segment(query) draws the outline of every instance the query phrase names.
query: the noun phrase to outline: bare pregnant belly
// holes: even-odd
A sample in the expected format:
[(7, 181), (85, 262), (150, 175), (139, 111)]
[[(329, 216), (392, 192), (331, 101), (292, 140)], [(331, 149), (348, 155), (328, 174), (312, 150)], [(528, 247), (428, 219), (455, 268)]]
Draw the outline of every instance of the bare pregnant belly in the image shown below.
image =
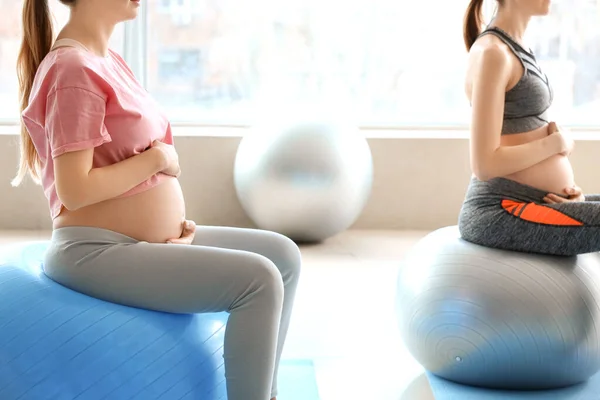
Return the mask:
[[(531, 167), (513, 174), (506, 176), (506, 178), (537, 188), (544, 191), (564, 194), (564, 189), (575, 184), (574, 173), (569, 159), (565, 156), (555, 155)], [(509, 146), (517, 145), (540, 139), (548, 134), (547, 127), (543, 127), (530, 132), (519, 134), (503, 136), (502, 141), (502, 145)]]
[(138, 240), (154, 243), (164, 243), (169, 239), (181, 237), (182, 225), (185, 218), (185, 203), (179, 182), (176, 178), (170, 177), (157, 186), (144, 192), (132, 196), (110, 200), (75, 211), (64, 210), (54, 221), (54, 228), (70, 226), (91, 226), (111, 230), (134, 238)]

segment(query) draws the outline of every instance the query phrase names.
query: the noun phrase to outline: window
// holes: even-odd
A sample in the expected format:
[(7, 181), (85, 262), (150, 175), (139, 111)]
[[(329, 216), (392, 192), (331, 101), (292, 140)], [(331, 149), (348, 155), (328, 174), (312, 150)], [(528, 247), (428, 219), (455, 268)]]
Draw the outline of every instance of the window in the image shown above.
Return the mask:
[[(465, 125), (469, 123), (470, 109), (463, 90), (466, 56), (462, 40), (462, 21), (468, 0), (450, 1), (440, 0), (421, 2), (390, 0), (375, 2), (365, 0), (341, 3), (331, 0), (308, 2), (300, 0), (239, 2), (220, 0), (192, 2), (203, 5), (193, 10), (187, 1), (165, 1), (149, 0), (148, 5), (148, 21), (152, 37), (149, 54), (148, 77), (149, 90), (158, 97), (173, 119), (186, 122), (246, 123), (258, 112), (269, 110), (275, 115), (281, 107), (300, 107), (304, 104), (337, 104), (350, 115), (356, 116), (361, 124), (370, 126)], [(600, 7), (600, 0), (573, 0), (568, 2), (553, 1), (551, 16), (533, 20), (527, 40), (552, 82), (556, 93), (554, 113), (563, 125), (600, 125), (593, 111), (600, 108)], [(177, 24), (177, 17), (184, 9), (189, 18), (186, 24)], [(183, 79), (165, 79), (165, 70), (178, 74)], [(487, 7), (492, 10), (495, 2), (489, 0)], [(171, 18), (164, 18), (165, 11), (173, 14)]]
[(159, 0), (159, 4), (157, 10), (157, 12), (170, 17), (174, 26), (188, 25), (193, 21), (192, 14), (194, 9), (193, 5), (200, 2), (193, 0)]
[(556, 2), (552, 5), (552, 15), (546, 18), (536, 20), (532, 27), (530, 41), (535, 54), (552, 82), (556, 93), (554, 110), (558, 120), (565, 120), (568, 124), (578, 126), (600, 126), (600, 120), (596, 115), (600, 107), (600, 26), (598, 22), (600, 18), (600, 0), (572, 0)]
[[(0, 0), (0, 41), (0, 122), (5, 121), (14, 121), (18, 119), (19, 111), (18, 84), (16, 72), (16, 62), (21, 43), (21, 38), (22, 28), (21, 21), (23, 2), (12, 0)], [(54, 19), (55, 32), (58, 32), (68, 19), (69, 14), (69, 10), (57, 0), (50, 0), (51, 9)], [(113, 38), (112, 46), (118, 51), (122, 51), (124, 34), (123, 29), (118, 29)]]
[[(425, 125), (430, 127), (465, 126), (469, 123), (470, 108), (463, 89), (466, 58), (462, 37), (462, 20), (469, 0), (441, 0), (421, 1), (393, 0), (340, 2), (332, 0), (309, 1), (299, 0), (258, 0), (250, 2), (227, 0), (147, 0), (142, 3), (143, 17), (131, 23), (134, 28), (114, 40), (130, 44), (125, 57), (150, 91), (165, 108), (173, 122), (228, 125), (249, 124), (257, 115), (272, 114), (306, 106), (335, 107), (364, 126), (404, 127)], [(549, 77), (556, 93), (553, 111), (556, 120), (563, 125), (600, 127), (600, 120), (594, 115), (600, 104), (600, 0), (554, 0), (550, 16), (533, 19), (526, 39)], [(14, 62), (18, 48), (20, 4), (12, 0), (0, 0), (3, 11), (0, 22), (0, 111), (14, 108), (16, 85)], [(487, 0), (489, 22), (496, 0)]]
[(13, 0), (0, 0), (0, 9), (3, 11), (0, 14), (0, 119), (8, 119), (18, 115), (18, 86), (15, 68), (16, 58), (18, 54), (20, 42), (20, 15), (22, 7), (22, 2), (17, 2)]

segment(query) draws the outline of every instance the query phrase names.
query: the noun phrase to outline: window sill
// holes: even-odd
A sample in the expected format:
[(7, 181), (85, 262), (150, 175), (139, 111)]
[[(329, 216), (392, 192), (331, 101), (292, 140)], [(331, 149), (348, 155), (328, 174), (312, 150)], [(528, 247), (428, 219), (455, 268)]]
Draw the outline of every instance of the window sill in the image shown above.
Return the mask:
[[(406, 127), (374, 128), (366, 127), (361, 129), (367, 139), (440, 139), (465, 140), (469, 138), (469, 130), (465, 127)], [(196, 125), (183, 125), (173, 124), (173, 133), (175, 137), (239, 138), (243, 137), (251, 128), (240, 126), (218, 126)], [(575, 140), (582, 141), (600, 141), (600, 128), (596, 127), (594, 128), (571, 128), (572, 135)], [(2, 123), (0, 120), (0, 135), (7, 136), (19, 136), (19, 126), (11, 123)]]

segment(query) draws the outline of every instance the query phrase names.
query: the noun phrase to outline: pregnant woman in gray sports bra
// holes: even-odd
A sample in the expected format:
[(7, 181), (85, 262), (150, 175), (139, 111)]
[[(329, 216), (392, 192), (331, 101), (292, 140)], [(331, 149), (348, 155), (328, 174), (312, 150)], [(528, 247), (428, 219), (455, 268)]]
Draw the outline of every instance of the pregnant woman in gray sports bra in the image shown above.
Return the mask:
[(465, 19), (464, 36), (469, 55), (468, 69), (465, 89), (472, 107), (470, 150), (471, 165), (474, 175), (470, 183), (459, 217), (459, 228), (463, 239), (484, 246), (514, 251), (567, 256), (600, 251), (600, 195), (583, 195), (575, 183), (573, 171), (568, 158), (575, 144), (549, 118), (548, 113), (554, 99), (551, 83), (537, 61), (534, 52), (521, 44), (530, 17), (548, 15), (551, 0), (498, 0), (498, 12), (491, 24), (481, 33), (483, 0), (471, 0)]

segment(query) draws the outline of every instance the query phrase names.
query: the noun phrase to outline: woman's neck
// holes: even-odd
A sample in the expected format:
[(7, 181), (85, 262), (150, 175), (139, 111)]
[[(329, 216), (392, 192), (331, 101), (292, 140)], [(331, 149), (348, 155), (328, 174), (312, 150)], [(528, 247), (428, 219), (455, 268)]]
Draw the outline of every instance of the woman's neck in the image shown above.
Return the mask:
[(115, 24), (103, 22), (101, 19), (93, 17), (91, 11), (84, 9), (74, 9), (71, 10), (71, 16), (68, 22), (58, 36), (57, 39), (69, 38), (78, 41), (83, 45), (91, 52), (99, 56), (106, 57), (108, 54), (110, 39), (115, 28)]
[(491, 25), (495, 26), (504, 31), (520, 44), (522, 45), (525, 34), (531, 17), (523, 14), (517, 10), (513, 10), (507, 6), (499, 9)]

